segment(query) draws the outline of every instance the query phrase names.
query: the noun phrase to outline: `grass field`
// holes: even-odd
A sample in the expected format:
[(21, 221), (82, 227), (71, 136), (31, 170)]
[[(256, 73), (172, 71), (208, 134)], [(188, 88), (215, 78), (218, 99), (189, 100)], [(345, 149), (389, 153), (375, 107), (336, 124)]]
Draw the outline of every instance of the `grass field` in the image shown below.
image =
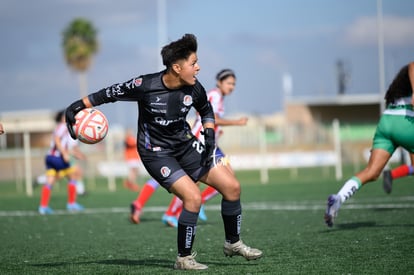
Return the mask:
[[(198, 252), (197, 260), (209, 266), (208, 270), (201, 272), (207, 274), (414, 274), (414, 184), (411, 177), (395, 181), (393, 193), (388, 195), (383, 192), (381, 179), (364, 187), (350, 200), (343, 205), (333, 228), (326, 228), (323, 219), (326, 198), (331, 193), (336, 193), (344, 183), (333, 180), (333, 170), (330, 176), (322, 176), (321, 169), (300, 169), (297, 178), (291, 178), (289, 170), (276, 170), (270, 172), (270, 183), (265, 185), (258, 183), (259, 171), (237, 172), (243, 187), (242, 196), (243, 214), (242, 237), (247, 244), (264, 250), (264, 258), (248, 262), (241, 257), (225, 258), (222, 251), (224, 234), (219, 209), (220, 200), (217, 196), (206, 205), (207, 222), (199, 222), (194, 249)], [(63, 184), (53, 192), (51, 206), (58, 212), (54, 215), (41, 216), (36, 213), (39, 200), (40, 187), (35, 189), (35, 195), (31, 198), (17, 192), (14, 183), (0, 184), (0, 274), (171, 274), (180, 272), (172, 270), (176, 255), (176, 230), (162, 225), (160, 218), (171, 197), (167, 192), (160, 188), (148, 203), (140, 225), (132, 225), (127, 221), (129, 204), (137, 195), (120, 187), (115, 193), (107, 192), (105, 181), (99, 181), (94, 189), (89, 191), (89, 195), (78, 199), (88, 210), (80, 214), (68, 214), (65, 210), (66, 192)], [(352, 175), (352, 171), (345, 171), (346, 179)]]

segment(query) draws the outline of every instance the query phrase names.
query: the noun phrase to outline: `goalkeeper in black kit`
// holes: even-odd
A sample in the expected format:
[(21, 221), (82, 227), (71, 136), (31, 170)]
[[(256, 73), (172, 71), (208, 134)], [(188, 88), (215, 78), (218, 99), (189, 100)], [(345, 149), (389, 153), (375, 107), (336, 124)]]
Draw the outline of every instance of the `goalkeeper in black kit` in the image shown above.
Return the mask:
[[(233, 174), (224, 166), (215, 162), (215, 155), (214, 112), (207, 98), (205, 90), (196, 77), (200, 69), (197, 56), (197, 41), (195, 36), (191, 34), (185, 34), (182, 38), (170, 43), (162, 48), (161, 52), (163, 63), (166, 67), (165, 71), (138, 76), (126, 82), (112, 85), (73, 103), (66, 110), (66, 119), (68, 128), (73, 138), (76, 138), (71, 126), (75, 123), (75, 114), (83, 109), (107, 103), (119, 101), (137, 101), (139, 114), (138, 121), (137, 147), (143, 163), (149, 174), (169, 192), (175, 194), (183, 201), (183, 210), (178, 220), (177, 243), (178, 255), (174, 265), (175, 269), (187, 269), (192, 270), (207, 269), (206, 265), (199, 263), (195, 260), (196, 253), (191, 251), (195, 237), (197, 220), (201, 204), (201, 192), (196, 182), (201, 181), (219, 191), (222, 195), (221, 212), (224, 225), (225, 239), (223, 250), (226, 256), (240, 255), (250, 261), (262, 257), (262, 251), (245, 245), (240, 238), (240, 232), (242, 213), (240, 198), (241, 188), (239, 182)], [(205, 145), (198, 141), (191, 132), (191, 128), (186, 121), (187, 114), (193, 106), (202, 118), (204, 130)]]

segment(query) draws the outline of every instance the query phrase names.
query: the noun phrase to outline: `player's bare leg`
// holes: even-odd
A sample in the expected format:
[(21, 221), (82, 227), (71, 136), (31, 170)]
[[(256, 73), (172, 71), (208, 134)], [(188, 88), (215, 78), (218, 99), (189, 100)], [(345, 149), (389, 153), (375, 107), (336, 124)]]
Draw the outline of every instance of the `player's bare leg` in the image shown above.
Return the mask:
[(380, 175), (386, 164), (391, 156), (388, 152), (382, 149), (374, 149), (371, 153), (368, 164), (365, 168), (347, 181), (345, 183), (342, 187), (337, 194), (332, 194), (328, 197), (327, 206), (324, 217), (325, 222), (329, 227), (333, 227), (334, 220), (337, 215), (341, 205), (347, 200), (353, 196), (363, 185), (369, 182), (376, 180)]

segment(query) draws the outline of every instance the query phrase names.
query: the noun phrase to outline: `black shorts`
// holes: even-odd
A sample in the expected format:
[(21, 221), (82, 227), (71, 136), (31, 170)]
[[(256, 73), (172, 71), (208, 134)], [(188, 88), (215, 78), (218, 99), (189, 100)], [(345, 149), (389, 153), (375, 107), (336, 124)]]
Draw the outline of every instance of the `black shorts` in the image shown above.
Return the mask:
[(164, 149), (160, 151), (151, 151), (144, 149), (139, 151), (143, 164), (150, 175), (162, 186), (166, 189), (169, 190), (172, 184), (183, 176), (188, 175), (195, 183), (204, 175), (208, 172), (210, 168), (201, 166), (201, 156), (204, 149), (200, 141), (194, 138), (178, 147), (177, 149)]

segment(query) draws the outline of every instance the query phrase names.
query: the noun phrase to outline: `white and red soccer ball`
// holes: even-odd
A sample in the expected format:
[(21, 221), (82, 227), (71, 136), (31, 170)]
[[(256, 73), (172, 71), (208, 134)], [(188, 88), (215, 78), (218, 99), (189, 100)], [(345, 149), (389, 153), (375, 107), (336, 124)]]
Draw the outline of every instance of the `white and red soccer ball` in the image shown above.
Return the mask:
[(96, 109), (92, 108), (87, 108), (78, 112), (75, 116), (76, 121), (74, 125), (73, 124), (73, 129), (77, 138), (82, 142), (88, 144), (94, 144), (99, 142), (104, 139), (108, 131), (108, 121), (104, 114), (100, 111)]

